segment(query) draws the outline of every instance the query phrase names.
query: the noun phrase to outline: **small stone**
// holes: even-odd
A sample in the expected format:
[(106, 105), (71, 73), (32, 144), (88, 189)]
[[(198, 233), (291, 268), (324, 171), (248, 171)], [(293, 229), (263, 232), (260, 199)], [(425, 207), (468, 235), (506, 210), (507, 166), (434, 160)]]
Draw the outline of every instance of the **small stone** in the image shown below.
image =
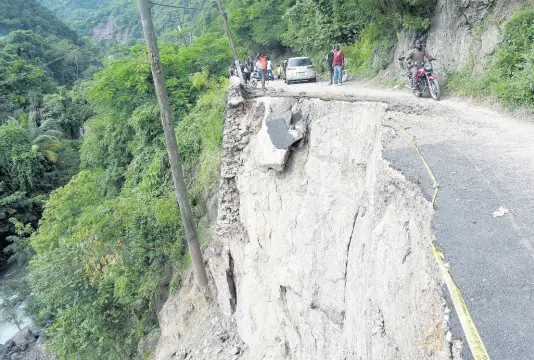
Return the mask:
[(242, 145), (244, 145), (248, 143), (250, 138), (247, 134), (246, 136), (244, 136), (239, 140), (239, 144)]

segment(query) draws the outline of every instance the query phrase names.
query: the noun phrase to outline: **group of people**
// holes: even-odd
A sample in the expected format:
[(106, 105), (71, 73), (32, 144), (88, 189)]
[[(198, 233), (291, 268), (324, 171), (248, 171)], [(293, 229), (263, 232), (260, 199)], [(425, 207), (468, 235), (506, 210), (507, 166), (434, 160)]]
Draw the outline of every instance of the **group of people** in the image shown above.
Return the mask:
[[(254, 73), (258, 74), (258, 77), (261, 81), (262, 87), (265, 91), (265, 80), (274, 80), (275, 78), (274, 71), (276, 71), (278, 77), (280, 76), (281, 66), (280, 64), (276, 69), (266, 53), (261, 52), (256, 55), (256, 62), (253, 62), (252, 57), (247, 57), (244, 62), (241, 66), (241, 69), (244, 81), (248, 84), (251, 80)], [(234, 62), (229, 69), (230, 76), (239, 76), (238, 70)]]
[[(256, 62), (254, 63), (251, 57), (246, 58), (242, 68), (243, 76), (246, 84), (251, 80), (252, 74), (257, 73), (261, 80), (262, 90), (265, 90), (265, 83), (266, 79), (270, 80), (274, 80), (273, 65), (267, 54), (263, 52), (259, 52), (256, 56)], [(329, 85), (334, 85), (341, 86), (343, 83), (343, 70), (346, 64), (344, 53), (340, 46), (337, 43), (325, 56), (325, 65), (329, 70)], [(411, 87), (415, 88), (417, 81), (417, 72), (424, 65), (425, 57), (431, 61), (436, 59), (429, 53), (423, 45), (424, 41), (420, 38), (414, 42), (414, 48), (410, 50), (406, 58), (411, 74)], [(239, 76), (235, 63), (229, 68), (230, 76)], [(277, 70), (278, 78), (281, 74), (281, 65), (278, 65)]]

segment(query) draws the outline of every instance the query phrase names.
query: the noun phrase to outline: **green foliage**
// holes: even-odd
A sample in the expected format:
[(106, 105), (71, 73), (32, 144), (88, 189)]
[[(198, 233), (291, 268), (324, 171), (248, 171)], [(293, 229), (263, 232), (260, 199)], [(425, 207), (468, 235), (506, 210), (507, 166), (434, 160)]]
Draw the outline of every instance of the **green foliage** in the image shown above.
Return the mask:
[(15, 235), (14, 221), (36, 224), (40, 212), (41, 200), (38, 194), (40, 189), (37, 180), (43, 176), (45, 169), (41, 160), (41, 155), (32, 151), (28, 131), (19, 125), (12, 124), (0, 126), (0, 180), (0, 225), (0, 243), (5, 246), (6, 238), (11, 235)]
[(7, 238), (10, 243), (4, 250), (6, 252), (12, 254), (8, 261), (9, 262), (14, 262), (16, 261), (19, 266), (24, 266), (31, 259), (34, 254), (34, 251), (30, 243), (29, 238), (34, 231), (34, 228), (29, 224), (25, 224), (21, 222), (14, 218), (11, 218), (10, 221), (14, 226), (16, 235), (12, 235)]
[(0, 0), (0, 36), (4, 36), (11, 31), (16, 30), (33, 30), (43, 35), (53, 35), (64, 38), (68, 38), (72, 41), (77, 41), (77, 34), (60, 21), (47, 9), (34, 0), (26, 0), (22, 1), (16, 0)]
[(109, 5), (111, 1), (109, 0), (40, 0), (40, 3), (48, 8), (57, 15), (58, 18), (62, 19), (72, 25), (72, 27), (82, 34), (89, 35), (90, 26), (89, 25), (88, 19), (92, 20), (99, 11)]
[(218, 179), (220, 167), (222, 136), (222, 131), (224, 120), (224, 110), (226, 105), (227, 87), (227, 80), (219, 84), (211, 83), (206, 93), (202, 94), (190, 112), (178, 125), (176, 129), (177, 137), (186, 172), (190, 174), (194, 179), (190, 192), (195, 214), (200, 218), (205, 212), (205, 202), (209, 195), (209, 192)]
[(435, 1), (403, 0), (336, 0), (332, 2), (328, 2), (317, 0), (297, 0), (289, 6), (283, 18), (287, 23), (287, 30), (281, 37), (283, 44), (296, 50), (298, 54), (323, 54), (336, 43), (345, 43), (344, 48), (349, 70), (353, 73), (364, 76), (373, 76), (380, 70), (385, 68), (392, 60), (393, 50), (397, 40), (397, 33), (403, 29), (407, 29), (422, 33), (430, 27), (430, 18), (434, 9)]
[(328, 14), (323, 13), (317, 3), (312, 0), (299, 0), (286, 12), (285, 17), (288, 23), (288, 30), (283, 36), (283, 43), (289, 46), (302, 55), (308, 51), (315, 52), (326, 49), (331, 48), (333, 39), (333, 30), (331, 25), (331, 21)]
[[(68, 41), (53, 36), (45, 37), (31, 31), (14, 31), (0, 40), (0, 124), (7, 122), (11, 118), (21, 120), (24, 113), (28, 113), (31, 106), (37, 108), (43, 105), (50, 106), (50, 101), (42, 105), (43, 100), (47, 95), (57, 94), (62, 99), (56, 99), (62, 103), (56, 105), (56, 112), (51, 114), (48, 108), (42, 121), (52, 116), (60, 116), (59, 111), (63, 111), (61, 121), (65, 122), (65, 132), (72, 138), (76, 138), (79, 126), (88, 116), (80, 116), (74, 120), (74, 114), (83, 115), (83, 106), (79, 108), (72, 102), (73, 91), (65, 89), (72, 87), (75, 81), (85, 77), (85, 71), (99, 63), (94, 60), (92, 52), (89, 48), (82, 49)], [(58, 109), (60, 104), (63, 109)], [(38, 117), (37, 122), (42, 120)]]
[(392, 52), (396, 42), (396, 34), (393, 28), (389, 27), (387, 23), (383, 22), (379, 23), (371, 23), (361, 32), (359, 40), (353, 44), (345, 47), (345, 55), (348, 60), (348, 66), (350, 73), (367, 77), (375, 76), (379, 71), (387, 67), (392, 56)]
[(496, 97), (503, 105), (513, 107), (521, 106), (534, 108), (534, 50), (532, 43), (534, 36), (534, 10), (525, 10), (516, 12), (512, 18), (505, 25), (503, 31), (503, 41), (499, 47), (488, 69), (481, 74), (477, 74), (473, 77), (469, 68), (448, 75), (448, 86), (455, 92), (480, 98), (490, 96)]
[[(7, 253), (13, 255), (13, 259), (21, 262), (27, 258), (28, 254), (24, 239), (30, 234), (31, 227), (36, 227), (41, 211), (42, 203), (47, 193), (53, 189), (66, 183), (77, 170), (77, 157), (76, 144), (61, 141), (49, 136), (54, 131), (40, 127), (33, 132), (17, 123), (0, 125), (0, 188), (0, 242), (5, 246), (6, 239), (10, 242), (17, 242), (6, 248)], [(46, 158), (51, 156), (55, 161), (51, 162)]]
[[(165, 296), (172, 278), (177, 279), (189, 262), (178, 207), (175, 200), (148, 58), (143, 47), (135, 46), (128, 50), (117, 52), (85, 90), (95, 115), (86, 124), (88, 131), (81, 149), (82, 171), (65, 186), (54, 191), (47, 202), (38, 230), (31, 236), (31, 244), (36, 253), (30, 263), (30, 280), (41, 322), (47, 324), (51, 347), (60, 359), (132, 359), (139, 339), (156, 325), (156, 296)], [(226, 82), (217, 81), (231, 57), (226, 41), (215, 35), (206, 35), (187, 48), (161, 44), (160, 51), (176, 123), (178, 141), (183, 147), (182, 155), (185, 165), (187, 182), (192, 184), (191, 193), (197, 219), (202, 218), (208, 189), (216, 182), (219, 164)], [(56, 113), (61, 97), (47, 97), (46, 106), (50, 113)]]
[(77, 39), (75, 34), (34, 1), (20, 2), (4, 1), (2, 11), (11, 17), (7, 30), (13, 30), (0, 39), (0, 176), (0, 243), (4, 249), (6, 242), (11, 244), (6, 250), (11, 257), (21, 262), (29, 256), (26, 239), (31, 229), (37, 226), (42, 204), (48, 192), (66, 183), (78, 168), (77, 142), (69, 139), (77, 139), (81, 125), (90, 115), (79, 96), (80, 90), (67, 88), (84, 75), (85, 70), (96, 63), (89, 48), (83, 49), (72, 42)]
[[(154, 323), (154, 298), (167, 263), (181, 263), (185, 251), (178, 210), (172, 192), (168, 191), (165, 196), (153, 197), (126, 190), (119, 196), (103, 199), (97, 189), (98, 173), (83, 171), (66, 186), (52, 194), (44, 212), (39, 231), (32, 238), (32, 244), (38, 254), (30, 263), (30, 282), (41, 306), (40, 318), (44, 321), (54, 320), (49, 332), (51, 346), (62, 359), (118, 359), (131, 358), (140, 335)], [(64, 264), (67, 257), (70, 264)]]

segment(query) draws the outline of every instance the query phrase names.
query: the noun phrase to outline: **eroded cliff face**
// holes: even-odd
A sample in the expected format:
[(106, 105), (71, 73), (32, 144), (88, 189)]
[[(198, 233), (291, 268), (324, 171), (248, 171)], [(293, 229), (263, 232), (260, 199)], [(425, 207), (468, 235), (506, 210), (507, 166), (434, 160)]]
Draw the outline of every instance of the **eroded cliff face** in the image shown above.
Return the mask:
[[(514, 12), (530, 3), (534, 6), (533, 0), (438, 0), (432, 20), (432, 25), (428, 33), (422, 37), (427, 38), (427, 42), (430, 53), (438, 58), (435, 67), (441, 73), (448, 71), (470, 71), (479, 72), (486, 67), (491, 60), (501, 39), (500, 30), (504, 22), (510, 18)], [(407, 52), (412, 46), (416, 36), (413, 32), (405, 31), (399, 35), (399, 41), (395, 53), (395, 60)]]
[[(393, 114), (386, 103), (330, 101), (315, 99), (267, 98), (234, 103), (237, 107), (229, 111), (226, 123), (217, 226), (217, 234), (206, 251), (207, 263), (211, 276), (211, 304), (190, 285), (186, 285), (177, 296), (168, 302), (160, 315), (162, 335), (154, 357), (158, 359), (340, 359), (451, 359), (451, 345), (447, 340), (447, 311), (442, 295), (439, 273), (431, 254), (429, 233), (431, 217), (428, 202), (418, 187), (410, 183), (382, 158), (382, 143), (395, 133), (386, 123)], [(270, 140), (267, 122), (283, 117), (290, 128), (296, 122), (307, 129), (304, 138), (286, 150), (276, 149)]]

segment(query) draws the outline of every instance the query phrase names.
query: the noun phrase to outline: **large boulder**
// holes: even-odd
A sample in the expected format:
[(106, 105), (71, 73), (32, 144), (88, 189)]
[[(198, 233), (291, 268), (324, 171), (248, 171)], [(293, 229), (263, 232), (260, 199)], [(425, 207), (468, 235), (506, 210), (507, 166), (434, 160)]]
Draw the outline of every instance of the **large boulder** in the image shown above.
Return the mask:
[(12, 339), (12, 340), (17, 346), (21, 346), (35, 342), (37, 340), (37, 336), (34, 333), (29, 327), (25, 327), (15, 335)]
[(300, 114), (293, 112), (292, 109), (296, 102), (294, 99), (278, 99), (274, 98), (265, 100), (265, 106), (266, 110), (261, 127), (256, 137), (255, 155), (257, 167), (263, 171), (274, 170), (278, 172), (282, 172), (289, 156), (291, 145), (304, 137), (307, 126), (306, 119), (302, 119)]
[(238, 77), (232, 76), (230, 80), (230, 84), (228, 96), (228, 105), (233, 108), (237, 107), (238, 106), (244, 104), (244, 99), (241, 92), (241, 85), (240, 80)]

